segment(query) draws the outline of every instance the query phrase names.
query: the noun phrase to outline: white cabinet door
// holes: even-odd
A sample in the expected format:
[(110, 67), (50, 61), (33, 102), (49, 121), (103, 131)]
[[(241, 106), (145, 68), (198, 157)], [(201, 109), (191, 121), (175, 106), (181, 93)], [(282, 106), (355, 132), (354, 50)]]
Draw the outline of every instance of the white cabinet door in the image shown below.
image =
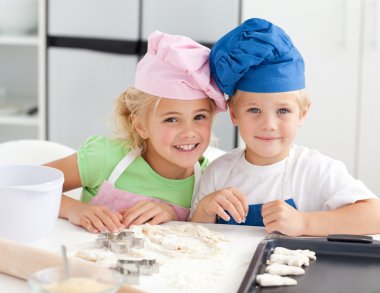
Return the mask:
[(240, 6), (238, 0), (170, 0), (144, 0), (142, 7), (142, 37), (145, 41), (148, 35), (154, 31), (159, 30), (167, 33), (184, 35), (200, 42), (213, 43), (227, 32), (235, 27), (239, 22), (239, 16)]
[(359, 178), (363, 180), (366, 185), (378, 196), (380, 196), (380, 115), (379, 111), (380, 107), (380, 1), (376, 0), (365, 0), (364, 25), (363, 52), (361, 96), (360, 119), (360, 127), (359, 164)]
[(305, 59), (306, 69), (306, 86), (312, 102), (312, 106), (307, 121), (300, 131), (296, 143), (316, 149), (325, 154), (344, 162), (352, 174), (355, 170), (355, 156), (357, 136), (356, 131), (357, 122), (359, 47), (360, 23), (360, 1), (354, 0), (321, 0), (317, 1), (289, 0), (280, 1), (274, 0), (243, 0), (243, 8), (242, 12), (243, 20), (252, 17), (264, 18), (280, 26), (287, 32)]
[(48, 31), (49, 35), (108, 39), (130, 39), (134, 40), (138, 39), (138, 32), (139, 14), (140, 0), (50, 0), (49, 3)]
[(57, 48), (50, 48), (48, 54), (49, 59), (48, 78), (49, 85), (48, 90), (48, 127), (49, 139), (77, 149), (88, 136), (96, 134), (103, 135), (111, 135), (110, 123), (114, 107), (114, 102), (118, 95), (133, 83), (137, 60), (137, 56), (118, 55), (85, 50)]

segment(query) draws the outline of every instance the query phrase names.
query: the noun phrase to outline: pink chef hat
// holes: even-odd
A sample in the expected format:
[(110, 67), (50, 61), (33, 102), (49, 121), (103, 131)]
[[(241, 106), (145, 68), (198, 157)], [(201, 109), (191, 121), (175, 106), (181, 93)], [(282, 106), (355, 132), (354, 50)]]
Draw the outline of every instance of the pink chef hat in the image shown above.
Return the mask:
[(174, 99), (189, 100), (200, 99), (208, 97), (214, 100), (218, 111), (226, 111), (226, 104), (224, 95), (219, 89), (212, 77), (210, 73), (209, 58), (210, 49), (198, 43), (187, 37), (176, 35), (170, 35), (155, 30), (148, 38), (148, 49), (146, 54), (137, 65), (135, 80), (135, 87), (144, 92), (160, 97)]

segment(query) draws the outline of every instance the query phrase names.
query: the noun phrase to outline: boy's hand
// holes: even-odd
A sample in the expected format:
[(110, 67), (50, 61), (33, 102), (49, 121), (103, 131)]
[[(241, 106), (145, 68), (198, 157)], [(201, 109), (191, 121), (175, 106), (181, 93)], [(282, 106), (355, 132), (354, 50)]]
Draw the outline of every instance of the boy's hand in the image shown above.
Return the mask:
[(237, 223), (244, 221), (248, 212), (248, 203), (246, 198), (240, 191), (233, 187), (229, 187), (212, 193), (208, 195), (201, 200), (198, 205), (197, 210), (200, 209), (206, 215), (202, 218), (199, 212), (197, 216), (196, 211), (193, 218), (200, 222), (208, 221), (205, 217), (212, 218), (215, 223), (217, 215), (226, 221), (230, 221), (230, 216), (226, 212), (227, 210)]
[(132, 225), (138, 225), (146, 223), (152, 224), (152, 225), (164, 223), (169, 221), (173, 221), (177, 220), (177, 216), (175, 210), (168, 204), (161, 202), (144, 201), (140, 201), (129, 208), (120, 211), (122, 218), (122, 222), (125, 227), (128, 227)]
[(305, 227), (305, 218), (304, 213), (297, 210), (285, 202), (281, 200), (276, 200), (263, 204), (262, 209), (262, 215), (264, 224), (268, 233), (273, 233), (271, 232), (277, 231), (289, 236), (299, 236), (304, 235)]
[(121, 222), (122, 216), (118, 213), (104, 206), (92, 205), (81, 203), (72, 207), (68, 213), (68, 219), (71, 223), (82, 226), (90, 232), (95, 233), (103, 232), (104, 231), (117, 232), (123, 227)]

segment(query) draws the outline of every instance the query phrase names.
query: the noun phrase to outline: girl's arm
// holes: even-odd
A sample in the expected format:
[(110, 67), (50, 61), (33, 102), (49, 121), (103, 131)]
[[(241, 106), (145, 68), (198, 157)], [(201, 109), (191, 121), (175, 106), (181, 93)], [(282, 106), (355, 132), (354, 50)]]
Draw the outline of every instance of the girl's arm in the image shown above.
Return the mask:
[[(107, 230), (114, 232), (118, 231), (122, 227), (121, 220), (121, 215), (103, 206), (90, 205), (66, 196), (63, 194), (62, 196), (59, 214), (60, 218), (68, 219), (71, 223), (82, 226), (91, 232), (95, 233)], [(77, 153), (69, 156), (46, 164), (47, 166), (61, 170), (64, 174), (63, 192), (65, 192), (82, 186), (77, 161)]]
[(281, 201), (273, 201), (263, 205), (262, 213), (267, 232), (277, 231), (290, 236), (325, 236), (329, 234), (376, 234), (380, 233), (380, 200), (376, 199), (369, 199), (365, 200), (360, 200), (352, 204), (349, 204), (336, 209), (327, 211), (305, 212), (297, 211), (292, 207)]

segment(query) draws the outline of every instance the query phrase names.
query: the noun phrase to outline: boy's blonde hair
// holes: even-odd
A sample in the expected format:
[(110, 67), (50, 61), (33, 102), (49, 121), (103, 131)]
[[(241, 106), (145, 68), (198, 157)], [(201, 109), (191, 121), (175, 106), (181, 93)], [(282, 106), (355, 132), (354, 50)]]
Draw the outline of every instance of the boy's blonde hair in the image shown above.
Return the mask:
[[(302, 90), (298, 90), (289, 92), (282, 92), (276, 93), (280, 95), (287, 94), (296, 94), (297, 96), (297, 101), (299, 105), (301, 113), (302, 113), (310, 102), (306, 89), (300, 89)], [(239, 99), (239, 95), (235, 93), (234, 95), (229, 97), (228, 102), (228, 104), (234, 107)]]
[(161, 98), (141, 91), (133, 87), (130, 87), (117, 98), (116, 103), (114, 122), (115, 122), (115, 133), (118, 139), (126, 140), (129, 148), (141, 148), (143, 154), (146, 149), (146, 140), (141, 137), (136, 130), (136, 124), (138, 121), (143, 124), (147, 122), (148, 115), (157, 108)]

